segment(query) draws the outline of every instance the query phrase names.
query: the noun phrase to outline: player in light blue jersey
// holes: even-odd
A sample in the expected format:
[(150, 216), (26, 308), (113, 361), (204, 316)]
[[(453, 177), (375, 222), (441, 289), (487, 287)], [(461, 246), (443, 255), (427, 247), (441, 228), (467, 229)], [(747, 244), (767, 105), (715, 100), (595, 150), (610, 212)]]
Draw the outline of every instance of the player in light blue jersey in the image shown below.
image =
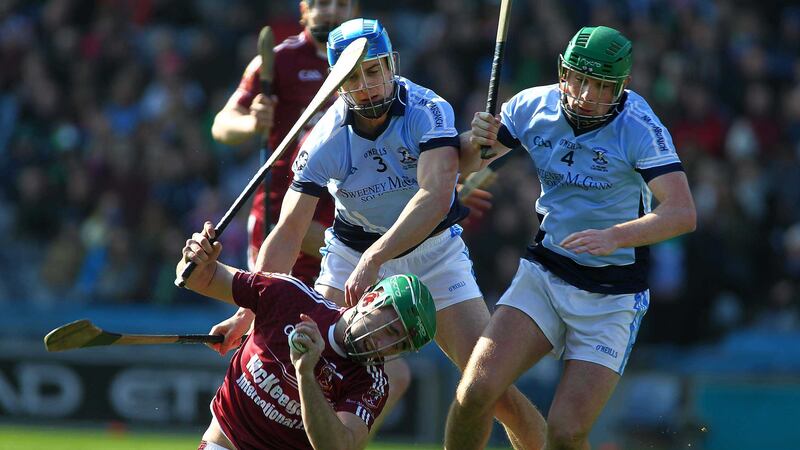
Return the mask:
[[(643, 98), (626, 87), (630, 79), (632, 43), (618, 31), (602, 26), (582, 28), (571, 40), (559, 62), (559, 84), (525, 89), (503, 105), (499, 119), (485, 113), (476, 113), (471, 131), (462, 135), (462, 164), (479, 163), (477, 145), (491, 146), (500, 155), (522, 144), (536, 166), (542, 190), (535, 207), (541, 225), (511, 284), (498, 303), (498, 307), (470, 359), (449, 414), (446, 441), (447, 449), (476, 449), (485, 446), (491, 423), (491, 408), (498, 397), (521, 374), (549, 352), (566, 361), (548, 416), (547, 449), (586, 449), (591, 428), (612, 393), (624, 369), (649, 300), (647, 283), (648, 245), (694, 230), (696, 217), (688, 182), (669, 134)], [(652, 196), (658, 200), (658, 207), (651, 209)]]
[[(365, 59), (339, 91), (339, 98), (314, 127), (301, 148), (293, 166), (295, 177), (283, 201), (279, 221), (260, 249), (257, 267), (262, 271), (287, 273), (291, 268), (311, 220), (320, 194), (327, 189), (335, 199), (335, 223), (327, 232), (320, 275), (314, 286), (322, 295), (341, 304), (352, 305), (364, 291), (379, 280), (398, 273), (414, 273), (429, 287), (437, 308), (437, 344), (462, 369), (490, 316), (474, 277), (468, 251), (460, 236), (461, 228), (457, 223), (469, 213), (459, 202), (455, 190), (458, 174), (460, 142), (451, 106), (436, 93), (397, 75), (396, 60), (387, 32), (377, 20), (357, 19), (346, 22), (330, 33), (328, 43), (329, 64), (333, 66), (346, 46), (360, 36), (368, 39), (368, 50)], [(495, 415), (503, 422), (515, 447), (537, 449), (544, 445), (544, 420), (536, 408), (513, 386), (500, 394)], [(394, 390), (395, 380), (409, 370), (401, 360), (386, 363), (386, 371), (392, 384), (386, 408), (394, 404), (402, 390)], [(245, 310), (237, 313), (247, 324), (251, 319)]]

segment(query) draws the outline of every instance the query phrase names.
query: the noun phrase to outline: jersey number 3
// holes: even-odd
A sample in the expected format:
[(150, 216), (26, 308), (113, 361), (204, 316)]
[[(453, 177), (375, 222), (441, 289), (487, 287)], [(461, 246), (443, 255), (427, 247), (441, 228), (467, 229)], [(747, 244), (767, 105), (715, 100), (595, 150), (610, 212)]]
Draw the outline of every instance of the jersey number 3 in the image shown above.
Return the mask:
[(379, 156), (375, 156), (374, 155), (373, 160), (377, 161), (379, 166), (376, 170), (380, 173), (384, 172), (387, 170), (387, 166), (382, 159), (383, 158)]

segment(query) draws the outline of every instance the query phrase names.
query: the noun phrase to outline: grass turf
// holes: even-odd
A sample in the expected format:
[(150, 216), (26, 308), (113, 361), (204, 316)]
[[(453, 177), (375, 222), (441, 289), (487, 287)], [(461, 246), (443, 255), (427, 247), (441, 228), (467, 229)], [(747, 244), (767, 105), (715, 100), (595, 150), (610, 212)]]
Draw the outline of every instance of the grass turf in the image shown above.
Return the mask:
[[(192, 450), (197, 448), (201, 434), (175, 434), (108, 429), (47, 427), (0, 425), (0, 450), (50, 450), (56, 448), (60, 450)], [(366, 450), (403, 450), (407, 449), (426, 450), (442, 449), (442, 446), (405, 443), (378, 443), (369, 444)]]

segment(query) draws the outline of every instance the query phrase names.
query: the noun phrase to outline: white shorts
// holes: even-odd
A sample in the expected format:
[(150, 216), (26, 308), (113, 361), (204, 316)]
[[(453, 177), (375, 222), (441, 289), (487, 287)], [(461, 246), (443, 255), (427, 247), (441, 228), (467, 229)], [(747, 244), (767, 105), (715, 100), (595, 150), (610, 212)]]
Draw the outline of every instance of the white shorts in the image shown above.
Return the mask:
[[(407, 255), (387, 261), (379, 268), (379, 280), (396, 274), (411, 273), (417, 275), (430, 291), (438, 311), (458, 303), (482, 296), (474, 276), (472, 264), (467, 247), (461, 238), (461, 226), (455, 225), (449, 229), (429, 238)], [(321, 270), (315, 286), (323, 285), (342, 290), (347, 280), (357, 264), (362, 254), (348, 247), (335, 237), (330, 227), (325, 234), (325, 246), (321, 250), (322, 255)]]
[(643, 317), (649, 306), (649, 290), (633, 294), (610, 295), (589, 292), (572, 286), (537, 263), (522, 258), (518, 270), (511, 284), (496, 305), (512, 306), (530, 316), (553, 346), (552, 352), (556, 358), (573, 359), (598, 363), (622, 375)]
[(215, 443), (203, 440), (201, 440), (199, 447), (198, 445), (198, 450), (228, 450), (227, 448)]

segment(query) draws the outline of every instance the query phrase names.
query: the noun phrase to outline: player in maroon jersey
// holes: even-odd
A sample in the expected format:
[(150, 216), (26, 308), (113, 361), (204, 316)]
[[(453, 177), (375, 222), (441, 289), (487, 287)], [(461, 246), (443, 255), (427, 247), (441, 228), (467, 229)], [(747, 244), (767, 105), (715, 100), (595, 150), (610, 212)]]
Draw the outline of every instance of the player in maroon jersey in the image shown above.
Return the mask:
[(255, 313), (254, 328), (232, 359), (224, 381), (211, 403), (212, 419), (199, 448), (204, 449), (317, 449), (323, 444), (332, 448), (361, 449), (366, 445), (369, 430), (382, 410), (389, 392), (388, 379), (383, 371), (383, 362), (409, 351), (416, 351), (434, 338), (436, 330), (435, 305), (428, 289), (413, 275), (400, 275), (384, 279), (362, 297), (354, 308), (340, 308), (297, 279), (286, 275), (240, 271), (216, 261), (222, 249), (220, 242), (211, 244), (209, 239), (215, 235), (212, 223), (206, 222), (202, 233), (196, 233), (186, 243), (175, 272), (179, 275), (190, 260), (198, 266), (187, 281), (187, 287), (201, 294), (250, 309)]

